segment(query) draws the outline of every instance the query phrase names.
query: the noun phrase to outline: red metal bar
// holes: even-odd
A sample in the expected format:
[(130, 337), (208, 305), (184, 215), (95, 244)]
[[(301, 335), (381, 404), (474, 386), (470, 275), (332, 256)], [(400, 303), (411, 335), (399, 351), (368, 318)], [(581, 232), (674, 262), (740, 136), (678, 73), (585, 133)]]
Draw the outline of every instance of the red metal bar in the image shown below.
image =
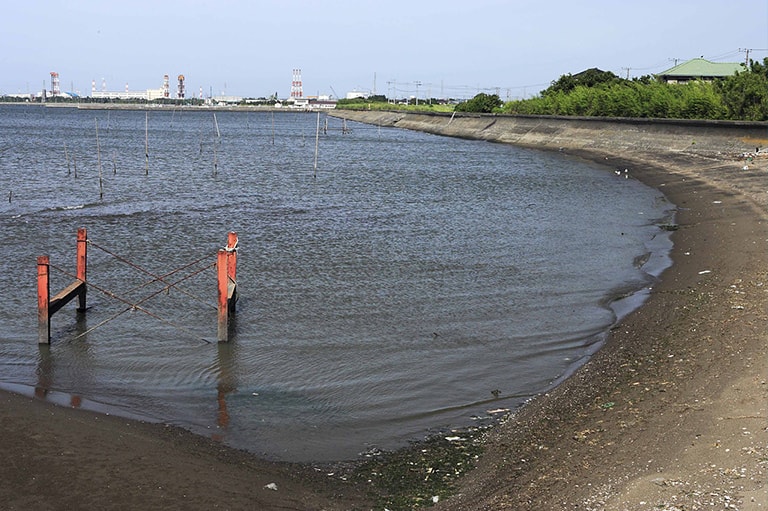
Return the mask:
[(228, 270), (227, 266), (228, 256), (228, 252), (225, 248), (218, 251), (217, 262), (218, 292), (218, 342), (228, 342)]
[[(86, 228), (79, 228), (77, 235), (77, 279), (85, 283), (87, 279), (87, 232)], [(84, 284), (78, 293), (78, 306), (77, 310), (80, 312), (85, 312), (86, 308), (86, 298), (87, 288)]]
[(38, 344), (50, 344), (50, 326), (49, 303), (50, 292), (49, 271), (50, 260), (48, 255), (37, 257), (37, 270), (38, 276), (37, 283), (38, 305)]

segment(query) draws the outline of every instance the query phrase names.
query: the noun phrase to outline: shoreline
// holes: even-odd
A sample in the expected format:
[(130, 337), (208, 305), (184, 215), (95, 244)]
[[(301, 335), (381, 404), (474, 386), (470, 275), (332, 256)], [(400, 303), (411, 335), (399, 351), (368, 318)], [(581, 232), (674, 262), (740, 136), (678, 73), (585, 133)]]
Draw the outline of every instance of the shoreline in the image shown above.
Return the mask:
[[(746, 510), (768, 509), (768, 340), (768, 288), (768, 213), (764, 204), (768, 188), (768, 165), (762, 161), (762, 176), (750, 183), (740, 179), (732, 187), (725, 176), (742, 170), (737, 162), (725, 158), (701, 172), (701, 162), (671, 158), (667, 165), (659, 165), (657, 159), (635, 154), (622, 158), (565, 150), (599, 164), (630, 168), (634, 177), (665, 194), (679, 208), (677, 220), (680, 230), (673, 233), (673, 265), (664, 272), (646, 302), (616, 325), (601, 348), (583, 366), (555, 389), (534, 399), (484, 440), (487, 453), (476, 469), (461, 482), (457, 496), (437, 508), (447, 510), (474, 509), (543, 509), (668, 510), (699, 509), (712, 504)], [(708, 351), (697, 352), (704, 338)], [(718, 344), (718, 337), (727, 338), (725, 345)]]
[[(473, 469), (456, 482), (457, 495), (439, 502), (435, 509), (696, 509), (706, 500), (737, 505), (738, 509), (766, 509), (768, 385), (767, 303), (768, 175), (765, 159), (758, 164), (759, 173), (741, 173), (740, 161), (685, 154), (623, 151), (620, 156), (592, 149), (566, 148), (564, 153), (616, 168), (629, 168), (632, 176), (663, 192), (678, 209), (671, 268), (667, 269), (642, 305), (621, 320), (591, 359), (553, 390), (533, 400), (482, 436), (483, 453)], [(172, 427), (98, 415), (1, 392), (0, 421), (7, 462), (1, 474), (0, 497), (11, 509), (93, 507), (107, 510), (162, 506), (172, 509), (224, 508), (375, 509), (365, 484), (354, 484), (309, 466), (268, 462)]]

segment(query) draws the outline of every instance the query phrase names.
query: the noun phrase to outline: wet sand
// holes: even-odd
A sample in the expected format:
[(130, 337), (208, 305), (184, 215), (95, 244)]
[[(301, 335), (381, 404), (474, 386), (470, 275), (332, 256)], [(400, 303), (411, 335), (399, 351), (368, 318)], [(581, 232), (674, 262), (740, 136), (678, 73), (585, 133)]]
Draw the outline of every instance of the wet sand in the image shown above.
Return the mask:
[[(440, 501), (436, 509), (457, 510), (535, 509), (680, 510), (725, 508), (726, 504), (742, 510), (768, 509), (768, 221), (768, 161), (760, 158), (745, 172), (744, 162), (727, 155), (719, 158), (637, 152), (622, 153), (621, 158), (602, 152), (566, 151), (622, 170), (663, 192), (679, 208), (672, 267), (662, 275), (645, 305), (616, 325), (604, 347), (574, 375), (547, 395), (541, 396), (485, 435), (477, 467), (460, 480), (454, 497)], [(369, 501), (364, 488), (309, 466), (271, 463), (173, 427), (105, 416), (12, 394), (0, 393), (0, 444), (4, 461), (0, 466), (0, 501), (5, 509), (379, 509)]]

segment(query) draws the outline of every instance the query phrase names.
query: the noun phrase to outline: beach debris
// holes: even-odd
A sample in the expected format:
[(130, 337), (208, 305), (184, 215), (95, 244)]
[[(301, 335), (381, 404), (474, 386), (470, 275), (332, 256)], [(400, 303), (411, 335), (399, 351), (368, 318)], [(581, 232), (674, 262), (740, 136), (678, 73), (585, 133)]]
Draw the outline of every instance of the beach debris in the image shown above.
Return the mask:
[(508, 408), (496, 408), (498, 409), (488, 410), (487, 413), (492, 415), (502, 413), (506, 413), (510, 411)]
[(711, 273), (711, 270), (701, 270), (703, 271), (699, 271), (698, 274), (701, 275), (707, 274)]
[(439, 495), (435, 495), (431, 497), (432, 503), (438, 503), (440, 499)]
[(276, 483), (270, 483), (266, 485), (263, 488), (275, 491), (277, 491), (278, 488)]
[(679, 229), (679, 228), (678, 224), (659, 224), (659, 226), (662, 230), (669, 231), (675, 231)]
[(589, 435), (591, 435), (597, 432), (597, 430), (591, 429), (586, 429), (584, 430), (575, 432), (573, 436), (573, 439), (579, 441), (585, 441)]
[(495, 390), (491, 390), (491, 394), (496, 398), (498, 398), (501, 393), (502, 392), (498, 389), (493, 389)]
[(458, 436), (447, 436), (446, 438), (445, 436), (445, 440), (451, 442), (460, 441), (464, 441), (465, 439), (465, 438)]

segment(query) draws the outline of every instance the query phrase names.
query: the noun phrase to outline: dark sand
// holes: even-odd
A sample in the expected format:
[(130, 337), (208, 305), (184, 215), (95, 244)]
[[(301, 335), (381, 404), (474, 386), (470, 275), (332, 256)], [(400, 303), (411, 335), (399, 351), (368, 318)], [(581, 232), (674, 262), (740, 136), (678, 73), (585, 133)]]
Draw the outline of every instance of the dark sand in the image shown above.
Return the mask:
[[(571, 378), (548, 394), (538, 398), (484, 436), (484, 451), (475, 468), (459, 481), (456, 497), (439, 501), (438, 510), (534, 509), (539, 510), (592, 509), (623, 510), (768, 509), (768, 332), (767, 326), (768, 276), (768, 165), (764, 158), (744, 172), (744, 162), (724, 157), (719, 162), (690, 155), (676, 159), (645, 154), (624, 154), (621, 160), (594, 153), (581, 155), (617, 168), (628, 168), (630, 176), (657, 188), (679, 207), (672, 268), (664, 273), (644, 306), (616, 326), (605, 346)], [(100, 415), (17, 395), (0, 393), (0, 449), (0, 509), (383, 509), (367, 500), (365, 489), (313, 467), (271, 463), (175, 428)]]

